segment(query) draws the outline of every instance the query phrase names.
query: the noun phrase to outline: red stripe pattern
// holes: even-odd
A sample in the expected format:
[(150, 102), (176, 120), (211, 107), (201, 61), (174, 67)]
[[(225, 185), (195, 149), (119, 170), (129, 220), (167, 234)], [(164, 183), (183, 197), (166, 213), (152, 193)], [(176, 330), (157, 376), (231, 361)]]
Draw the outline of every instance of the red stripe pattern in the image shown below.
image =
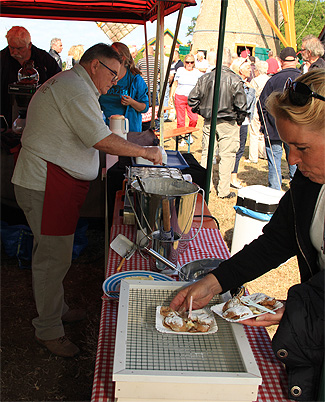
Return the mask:
[[(112, 378), (118, 303), (110, 300), (104, 296), (103, 301), (95, 369), (91, 402), (114, 402), (114, 385)], [(259, 388), (257, 402), (289, 402), (286, 397), (287, 383), (286, 374), (284, 369), (274, 356), (271, 346), (271, 342), (267, 332), (264, 328), (250, 327), (244, 327), (264, 382)], [(179, 258), (180, 265), (200, 258), (229, 258), (230, 253), (218, 229), (201, 229), (197, 236), (189, 243), (189, 247)], [(130, 260), (126, 261), (123, 267), (123, 271), (132, 270), (149, 270), (149, 263), (137, 251)], [(134, 242), (135, 239), (135, 231), (133, 226), (117, 225), (112, 227), (111, 234), (112, 241), (120, 232)], [(114, 274), (121, 258), (110, 248), (106, 273), (106, 277)], [(197, 231), (192, 229), (191, 233), (192, 237)]]

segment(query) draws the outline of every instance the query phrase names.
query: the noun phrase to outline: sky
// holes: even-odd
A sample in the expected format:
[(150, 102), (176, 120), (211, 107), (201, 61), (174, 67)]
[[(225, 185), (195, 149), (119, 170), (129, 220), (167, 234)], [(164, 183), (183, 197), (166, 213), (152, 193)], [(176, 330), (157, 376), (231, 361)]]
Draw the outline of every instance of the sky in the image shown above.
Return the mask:
[[(52, 38), (57, 37), (62, 38), (63, 48), (61, 55), (62, 60), (66, 61), (69, 50), (71, 46), (80, 44), (84, 45), (85, 50), (98, 42), (111, 43), (110, 39), (106, 36), (104, 32), (97, 26), (95, 22), (77, 21), (46, 20), (38, 19), (8, 18), (0, 17), (0, 50), (7, 46), (6, 33), (13, 26), (23, 26), (30, 32), (33, 44), (38, 47), (47, 51), (50, 49), (50, 42)], [(201, 0), (197, 0), (197, 5), (192, 7), (188, 7), (184, 9), (178, 38), (185, 45), (190, 37), (186, 37), (187, 29), (191, 22), (192, 17), (197, 16), (199, 12)], [(140, 49), (144, 43), (144, 26), (139, 26), (124, 38), (120, 41), (128, 45), (135, 45)], [(165, 18), (165, 29), (169, 29), (174, 34), (177, 20), (178, 11)], [(148, 39), (156, 36), (156, 23), (147, 22), (147, 35)]]

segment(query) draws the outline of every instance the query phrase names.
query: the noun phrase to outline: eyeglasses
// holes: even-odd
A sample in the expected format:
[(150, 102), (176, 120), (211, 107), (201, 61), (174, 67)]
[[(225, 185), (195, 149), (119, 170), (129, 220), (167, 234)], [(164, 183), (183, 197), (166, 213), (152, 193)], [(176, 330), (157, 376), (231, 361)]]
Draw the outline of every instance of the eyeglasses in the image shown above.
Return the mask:
[(185, 61), (185, 64), (195, 64), (195, 62), (193, 61)]
[(99, 59), (99, 63), (111, 72), (113, 76), (112, 81), (113, 82), (118, 80), (118, 76), (116, 71), (113, 70), (106, 65), (102, 62)]
[(291, 78), (288, 78), (285, 84), (284, 89), (289, 91), (289, 98), (291, 103), (296, 106), (305, 106), (310, 98), (312, 97), (320, 100), (325, 101), (325, 97), (322, 96), (311, 90), (309, 86), (301, 82), (293, 82)]
[(300, 51), (302, 52), (307, 50), (305, 48), (301, 48)]

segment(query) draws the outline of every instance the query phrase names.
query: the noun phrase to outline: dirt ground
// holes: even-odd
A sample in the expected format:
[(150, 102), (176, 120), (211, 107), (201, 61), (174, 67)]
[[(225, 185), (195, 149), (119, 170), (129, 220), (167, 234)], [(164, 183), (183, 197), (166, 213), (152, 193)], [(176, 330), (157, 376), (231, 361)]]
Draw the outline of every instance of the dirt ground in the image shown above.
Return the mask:
[[(8, 257), (2, 249), (1, 258), (1, 401), (89, 401), (91, 397), (101, 308), (102, 283), (104, 279), (104, 220), (90, 220), (87, 234), (88, 246), (77, 259), (73, 261), (71, 268), (64, 282), (66, 298), (71, 308), (85, 308), (87, 312), (87, 319), (79, 323), (66, 326), (66, 335), (81, 348), (81, 355), (73, 359), (65, 359), (52, 355), (34, 341), (34, 333), (31, 321), (36, 315), (31, 286), (31, 271), (27, 269), (21, 270), (15, 257)], [(286, 298), (287, 289), (298, 281), (297, 263), (294, 258), (281, 267), (248, 284), (248, 288), (251, 293), (259, 291), (282, 299)], [(234, 205), (237, 199), (223, 200), (217, 198), (215, 188), (210, 192), (209, 207), (211, 214), (218, 219), (223, 237), (230, 249), (235, 217)], [(260, 184), (267, 185), (267, 162), (261, 159), (255, 166), (244, 161), (248, 155), (248, 146), (245, 153), (240, 163), (238, 178), (246, 185)], [(194, 142), (191, 146), (191, 151), (197, 160), (201, 160), (201, 131), (194, 134)], [(283, 159), (284, 190), (288, 189), (288, 170)], [(175, 149), (174, 139), (166, 142), (166, 148)], [(176, 122), (166, 124), (166, 129), (176, 127)], [(270, 335), (274, 334), (275, 328), (270, 328)], [(181, 147), (179, 151), (186, 151), (188, 147)], [(202, 121), (200, 117), (198, 126), (202, 128)]]

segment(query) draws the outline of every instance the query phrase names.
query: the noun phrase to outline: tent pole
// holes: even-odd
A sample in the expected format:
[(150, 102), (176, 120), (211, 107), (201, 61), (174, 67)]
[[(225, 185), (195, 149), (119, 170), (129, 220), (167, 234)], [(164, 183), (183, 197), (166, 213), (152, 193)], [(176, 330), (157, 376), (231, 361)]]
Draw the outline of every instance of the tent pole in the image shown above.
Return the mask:
[(228, 5), (228, 0), (222, 0), (221, 3), (220, 18), (219, 29), (218, 44), (217, 57), (217, 61), (215, 73), (215, 81), (213, 101), (209, 144), (207, 166), (206, 178), (205, 195), (205, 200), (208, 205), (209, 198), (210, 184), (212, 174), (212, 170), (214, 154), (214, 148), (216, 136), (216, 129), (217, 117), (219, 101), (219, 95), (220, 83), (222, 64), (224, 41), (226, 22), (227, 9)]
[[(166, 91), (166, 90), (168, 83), (168, 79), (170, 72), (172, 62), (178, 36), (184, 7), (184, 4), (182, 4), (179, 11), (173, 40), (169, 59), (168, 66), (166, 70), (166, 75), (163, 86), (161, 94), (162, 99), (164, 98)], [(160, 102), (159, 106), (158, 115), (159, 117), (161, 114), (163, 106), (163, 102)]]
[(145, 44), (146, 60), (146, 65), (148, 81), (148, 85), (149, 99), (149, 106), (151, 107), (152, 104), (150, 96), (150, 91), (149, 74), (149, 67), (147, 55), (148, 55), (148, 48), (147, 33), (146, 22), (145, 20), (144, 27)]
[[(163, 105), (165, 92), (163, 94), (163, 82), (167, 79), (164, 76), (164, 66), (165, 62), (164, 49), (164, 2), (158, 2), (158, 6), (160, 9), (160, 22), (159, 20), (160, 28), (160, 82), (159, 99), (158, 118), (160, 121), (160, 137), (159, 135), (160, 142), (160, 146), (164, 147), (164, 116), (161, 112), (161, 106)], [(157, 23), (158, 25), (158, 20)]]
[[(151, 124), (151, 128), (155, 128), (155, 115), (156, 99), (157, 89), (158, 69), (158, 62), (159, 50), (160, 42), (159, 44), (160, 34), (160, 25), (159, 23), (160, 19), (161, 9), (158, 5), (157, 15), (156, 36), (156, 44), (155, 55), (154, 74), (154, 78), (152, 96), (152, 111)], [(148, 80), (149, 82), (149, 77)]]

